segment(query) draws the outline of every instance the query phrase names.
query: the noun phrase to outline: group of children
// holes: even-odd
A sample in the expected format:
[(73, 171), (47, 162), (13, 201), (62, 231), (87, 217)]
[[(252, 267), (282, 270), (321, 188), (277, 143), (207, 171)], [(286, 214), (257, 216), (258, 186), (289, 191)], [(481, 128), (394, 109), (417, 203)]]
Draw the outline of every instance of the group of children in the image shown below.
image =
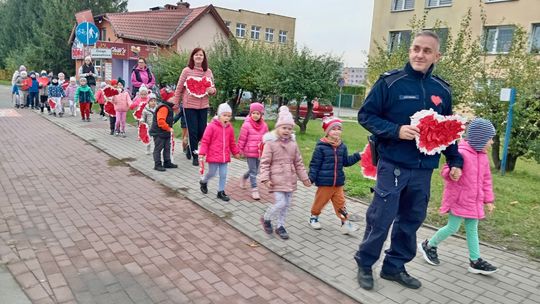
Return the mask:
[[(201, 177), (200, 184), (200, 191), (208, 194), (208, 181), (219, 172), (218, 198), (224, 201), (229, 201), (225, 188), (227, 169), (231, 154), (237, 158), (241, 155), (246, 156), (249, 170), (241, 177), (240, 187), (245, 189), (249, 180), (253, 200), (259, 200), (260, 196), (257, 186), (257, 179), (274, 194), (274, 202), (260, 219), (265, 232), (269, 234), (276, 233), (281, 239), (288, 239), (289, 235), (285, 227), (286, 216), (299, 180), (308, 188), (313, 184), (318, 186), (311, 209), (309, 224), (315, 230), (321, 229), (319, 215), (327, 203), (331, 200), (336, 215), (340, 221), (342, 234), (348, 234), (357, 230), (358, 226), (350, 222), (345, 204), (344, 189), (345, 176), (343, 168), (358, 163), (361, 157), (358, 151), (349, 156), (347, 147), (341, 140), (342, 120), (330, 117), (323, 120), (323, 129), (326, 135), (317, 142), (307, 173), (293, 131), (295, 125), (293, 117), (286, 105), (280, 108), (274, 131), (269, 132), (263, 118), (264, 106), (259, 103), (251, 103), (249, 115), (242, 126), (237, 145), (234, 139), (234, 130), (230, 123), (232, 111), (228, 104), (219, 104), (217, 114), (205, 131), (199, 151), (201, 160), (209, 165), (208, 172)], [(440, 212), (449, 214), (448, 224), (442, 228), (430, 239), (418, 244), (419, 250), (426, 261), (432, 265), (439, 265), (437, 246), (445, 239), (457, 231), (464, 220), (470, 257), (470, 265), (468, 269), (471, 273), (488, 274), (496, 272), (497, 268), (480, 257), (478, 234), (478, 220), (484, 218), (484, 205), (490, 214), (494, 209), (494, 198), (489, 161), (486, 153), (492, 143), (495, 130), (492, 124), (484, 119), (476, 118), (469, 124), (466, 138), (459, 144), (459, 150), (464, 159), (463, 175), (459, 181), (454, 181), (449, 178), (449, 169), (447, 165), (441, 171), (445, 185), (443, 201)]]

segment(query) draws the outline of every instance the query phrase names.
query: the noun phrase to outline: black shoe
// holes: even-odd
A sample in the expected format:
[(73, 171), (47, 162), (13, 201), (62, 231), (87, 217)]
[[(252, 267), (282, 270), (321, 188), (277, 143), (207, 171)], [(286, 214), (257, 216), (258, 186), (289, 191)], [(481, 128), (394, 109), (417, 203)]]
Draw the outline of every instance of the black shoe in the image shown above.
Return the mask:
[(166, 171), (166, 169), (160, 164), (156, 164), (154, 168), (154, 170), (162, 172)]
[(225, 191), (218, 191), (217, 195), (217, 199), (218, 198), (226, 202), (230, 200), (230, 198), (226, 195)]
[(428, 241), (427, 239), (423, 242), (418, 244), (418, 248), (421, 253), (422, 253), (423, 257), (426, 261), (428, 263), (432, 265), (439, 265), (440, 263), (437, 252), (437, 247), (432, 247), (428, 245)]
[(192, 157), (192, 156), (189, 146), (186, 148), (185, 155), (186, 153), (186, 157), (189, 161)]
[(207, 194), (208, 192), (207, 183), (205, 183), (201, 181), (200, 182), (200, 189), (203, 194)]
[(192, 165), (195, 166), (199, 166), (199, 162), (197, 157), (193, 157), (192, 160)]
[(165, 162), (163, 166), (165, 168), (178, 168), (178, 165), (174, 164), (169, 161), (170, 162)]
[(281, 239), (287, 240), (288, 238), (289, 240), (289, 236), (287, 232), (283, 226), (279, 226), (275, 231), (275, 233), (279, 235)]
[(110, 133), (110, 135), (114, 135), (114, 130), (111, 130)]
[(264, 220), (264, 217), (261, 217), (260, 220), (264, 230), (267, 234), (272, 234), (273, 232), (273, 230), (272, 225), (270, 220)]
[(405, 271), (393, 274), (387, 274), (382, 271), (381, 270), (380, 276), (384, 279), (397, 282), (398, 283), (405, 287), (413, 289), (417, 289), (421, 287), (421, 282), (417, 279), (411, 276)]
[(470, 261), (470, 265), (468, 269), (469, 272), (477, 274), (481, 274), (486, 275), (494, 273), (497, 271), (497, 268), (486, 261), (480, 258), (475, 262), (474, 263), (471, 259)]
[(372, 271), (371, 269), (364, 269), (360, 267), (358, 267), (357, 275), (357, 279), (359, 284), (362, 288), (366, 290), (370, 290), (374, 288), (374, 283)]

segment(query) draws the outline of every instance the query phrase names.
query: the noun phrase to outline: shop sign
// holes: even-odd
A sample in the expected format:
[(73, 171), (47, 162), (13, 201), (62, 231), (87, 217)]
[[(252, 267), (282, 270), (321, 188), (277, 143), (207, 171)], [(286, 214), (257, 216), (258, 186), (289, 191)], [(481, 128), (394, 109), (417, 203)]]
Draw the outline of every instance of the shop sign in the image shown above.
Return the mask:
[(95, 48), (91, 49), (91, 57), (97, 59), (108, 59), (112, 58), (112, 50), (107, 48)]

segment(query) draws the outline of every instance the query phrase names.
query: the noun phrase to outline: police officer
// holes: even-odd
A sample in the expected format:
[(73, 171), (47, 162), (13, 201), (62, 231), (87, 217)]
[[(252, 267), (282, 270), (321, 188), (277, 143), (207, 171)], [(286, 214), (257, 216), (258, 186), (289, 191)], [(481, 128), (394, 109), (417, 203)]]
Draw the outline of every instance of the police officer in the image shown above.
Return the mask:
[[(410, 125), (410, 116), (423, 109), (432, 109), (442, 115), (452, 115), (451, 92), (448, 84), (440, 78), (431, 74), (434, 66), (440, 57), (438, 36), (429, 30), (416, 34), (409, 51), (409, 61), (403, 69), (384, 73), (374, 85), (358, 114), (358, 122), (373, 134), (379, 156), (377, 167), (377, 181), (374, 189), (374, 198), (366, 213), (366, 227), (363, 239), (355, 256), (358, 267), (358, 281), (361, 287), (368, 290), (373, 288), (372, 266), (378, 259), (390, 228), (393, 222), (390, 248), (386, 250), (380, 275), (383, 279), (395, 281), (406, 287), (416, 289), (421, 286), (421, 282), (407, 273), (404, 265), (413, 259), (416, 253), (416, 232), (425, 218), (430, 194), (430, 185), (433, 169), (438, 167), (440, 155), (425, 155), (418, 150), (414, 139), (419, 133), (419, 129)], [(443, 152), (451, 169), (451, 178), (455, 180), (459, 179), (463, 162), (455, 144), (450, 146)]]

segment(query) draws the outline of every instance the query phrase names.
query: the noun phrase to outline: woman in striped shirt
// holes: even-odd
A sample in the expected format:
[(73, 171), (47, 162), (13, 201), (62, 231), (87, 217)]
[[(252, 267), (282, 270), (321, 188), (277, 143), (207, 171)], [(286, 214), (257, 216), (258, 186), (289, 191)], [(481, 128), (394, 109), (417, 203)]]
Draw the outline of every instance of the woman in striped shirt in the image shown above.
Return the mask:
[(202, 48), (195, 48), (191, 53), (188, 66), (183, 69), (178, 81), (174, 97), (174, 104), (177, 105), (182, 101), (188, 132), (190, 146), (188, 153), (192, 154), (192, 162), (195, 167), (199, 165), (197, 152), (198, 146), (206, 128), (209, 103), (209, 95), (216, 95), (212, 71), (208, 68), (208, 64), (205, 52)]

